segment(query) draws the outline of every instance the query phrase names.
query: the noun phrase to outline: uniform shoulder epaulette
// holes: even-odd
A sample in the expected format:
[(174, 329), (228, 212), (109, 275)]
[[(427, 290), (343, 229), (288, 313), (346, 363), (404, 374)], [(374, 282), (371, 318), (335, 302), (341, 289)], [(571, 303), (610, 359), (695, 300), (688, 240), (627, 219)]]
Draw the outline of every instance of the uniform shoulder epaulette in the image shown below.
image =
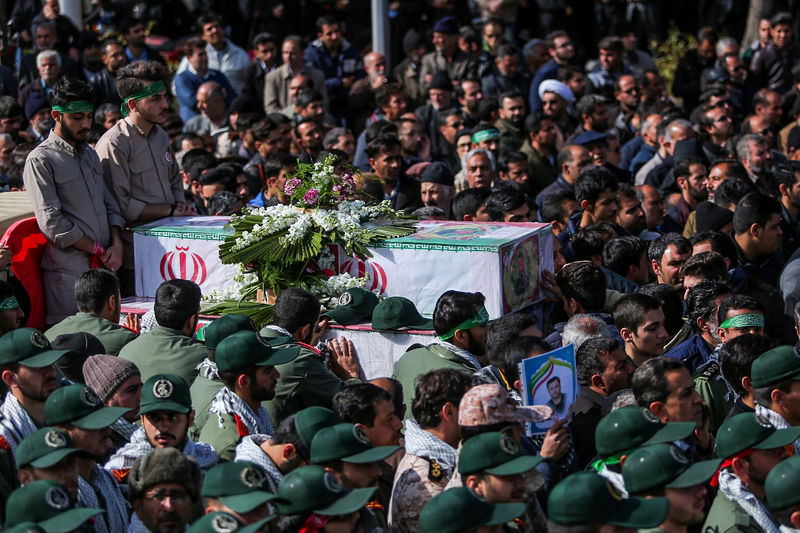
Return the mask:
[(367, 509), (380, 511), (382, 512), (386, 511), (384, 507), (381, 503), (376, 500), (372, 500), (368, 502), (367, 501), (366, 507)]
[(428, 477), (431, 481), (439, 482), (443, 478), (444, 474), (444, 470), (442, 466), (434, 459), (430, 459), (429, 462), (430, 463)]
[(720, 371), (719, 363), (716, 361), (710, 361), (704, 365), (697, 370), (695, 374), (694, 379), (708, 379), (712, 377)]

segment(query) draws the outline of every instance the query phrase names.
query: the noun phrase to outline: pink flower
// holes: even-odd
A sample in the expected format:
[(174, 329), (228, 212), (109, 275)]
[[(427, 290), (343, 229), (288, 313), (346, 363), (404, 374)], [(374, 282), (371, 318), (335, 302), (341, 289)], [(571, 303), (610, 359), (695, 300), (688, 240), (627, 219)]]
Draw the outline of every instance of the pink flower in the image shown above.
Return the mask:
[(342, 185), (336, 184), (334, 185), (333, 185), (331, 189), (333, 193), (337, 195), (341, 195), (343, 189)]
[(285, 193), (291, 195), (295, 192), (302, 183), (300, 179), (296, 178), (292, 178), (285, 183), (284, 190)]
[(315, 205), (319, 198), (319, 194), (317, 190), (313, 189), (309, 189), (303, 196), (303, 201), (308, 205)]

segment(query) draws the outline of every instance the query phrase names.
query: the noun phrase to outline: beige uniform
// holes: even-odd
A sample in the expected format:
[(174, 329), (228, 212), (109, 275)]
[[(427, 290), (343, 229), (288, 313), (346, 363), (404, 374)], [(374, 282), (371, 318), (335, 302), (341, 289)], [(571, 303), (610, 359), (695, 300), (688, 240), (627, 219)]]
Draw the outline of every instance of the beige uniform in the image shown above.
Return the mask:
[(426, 76), (435, 74), (440, 71), (447, 71), (449, 79), (453, 82), (468, 79), (477, 79), (478, 61), (474, 55), (458, 50), (452, 61), (448, 61), (440, 51), (433, 51), (423, 56), (420, 74), (420, 79), (423, 87), (423, 91), (427, 91), (428, 85), (425, 81)]
[[(264, 101), (264, 108), (266, 113), (280, 112), (290, 104), (289, 97), (289, 85), (293, 75), (289, 68), (288, 64), (284, 64), (267, 74), (265, 78)], [(312, 81), (314, 90), (319, 92), (323, 96), (326, 110), (328, 106), (327, 92), (325, 84), (325, 76), (323, 72), (309, 65), (304, 65), (300, 74), (307, 76)]]
[[(147, 137), (131, 120), (129, 116), (118, 122), (100, 138), (97, 144), (96, 149), (101, 162), (105, 180), (117, 201), (128, 228), (136, 226), (137, 220), (147, 205), (166, 203), (170, 204), (185, 201), (183, 186), (175, 156), (166, 133), (161, 127), (154, 125)], [(125, 253), (123, 264), (126, 268), (133, 268), (133, 258), (132, 235), (127, 231), (123, 233)]]
[(40, 229), (47, 239), (47, 245), (41, 263), (47, 310), (46, 323), (53, 324), (77, 312), (74, 296), (74, 283), (81, 274), (90, 268), (89, 254), (72, 247), (81, 237), (85, 236), (107, 248), (111, 243), (111, 226), (122, 228), (124, 224), (118, 204), (105, 184), (100, 161), (96, 152), (89, 144), (83, 143), (75, 148), (51, 131), (49, 137), (33, 150), (27, 158), (23, 175), (24, 183)]

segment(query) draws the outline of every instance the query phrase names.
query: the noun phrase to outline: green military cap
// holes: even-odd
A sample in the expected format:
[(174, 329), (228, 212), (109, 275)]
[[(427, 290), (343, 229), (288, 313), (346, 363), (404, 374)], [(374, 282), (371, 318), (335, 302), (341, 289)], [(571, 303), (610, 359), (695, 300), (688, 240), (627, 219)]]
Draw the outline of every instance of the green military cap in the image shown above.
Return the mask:
[(23, 522), (14, 527), (4, 530), (4, 533), (46, 533), (45, 529), (33, 522)]
[(779, 462), (767, 475), (765, 483), (765, 494), (767, 507), (772, 510), (777, 511), (789, 508), (800, 503), (800, 493), (797, 489), (800, 484), (800, 456), (793, 456)]
[(692, 463), (686, 455), (674, 445), (661, 443), (642, 447), (634, 451), (623, 464), (622, 473), (626, 489), (631, 493), (636, 493), (657, 487), (674, 488), (686, 488), (705, 483), (716, 473), (722, 463), (722, 459), (709, 460)]
[(310, 451), (311, 455), (311, 462), (315, 464), (323, 464), (337, 460), (351, 463), (360, 464), (375, 462), (385, 459), (400, 449), (400, 446), (385, 446), (373, 447), (364, 429), (360, 426), (349, 423), (341, 423), (320, 430), (313, 438)]
[(223, 316), (213, 321), (205, 327), (204, 332), (205, 344), (207, 348), (215, 349), (222, 340), (232, 334), (241, 331), (256, 331), (254, 323), (247, 315), (232, 313)]
[(683, 439), (691, 435), (697, 425), (693, 422), (676, 422), (664, 423), (648, 409), (630, 405), (614, 410), (600, 420), (595, 432), (595, 440), (597, 453), (601, 456), (606, 457), (642, 446), (659, 443), (665, 443)]
[(71, 352), (68, 350), (54, 350), (51, 344), (39, 330), (32, 328), (19, 328), (8, 332), (0, 337), (0, 366), (19, 364), (33, 368), (45, 367), (54, 364), (58, 359)]
[(215, 360), (219, 371), (232, 371), (241, 370), (257, 366), (275, 366), (289, 362), (296, 358), (300, 350), (299, 345), (288, 345), (281, 347), (272, 347), (254, 331), (241, 331), (232, 334), (222, 340), (216, 349)]
[(65, 533), (73, 531), (93, 517), (105, 512), (104, 510), (89, 508), (73, 508), (68, 494), (62, 483), (47, 479), (35, 481), (17, 489), (8, 497), (6, 508), (6, 525), (11, 528), (29, 521), (32, 516), (36, 516), (36, 523), (48, 533)]
[(265, 524), (275, 519), (277, 515), (272, 515), (266, 518), (246, 526), (237, 518), (233, 515), (222, 511), (217, 511), (205, 515), (200, 518), (188, 529), (186, 533), (254, 533), (259, 530)]
[(419, 516), (420, 531), (424, 533), (455, 533), (471, 527), (499, 525), (511, 521), (523, 514), (526, 508), (526, 503), (513, 503), (491, 504), (476, 495), (469, 489), (465, 487), (455, 487), (438, 494), (428, 501), (423, 508)]
[(334, 475), (318, 465), (308, 465), (294, 470), (282, 478), (279, 484), (277, 494), (289, 502), (288, 504), (278, 503), (278, 507), (282, 514), (298, 514), (312, 511), (317, 514), (332, 516), (352, 514), (365, 506), (377, 489), (373, 487), (349, 490), (345, 490)]
[(465, 475), (480, 472), (484, 472), (494, 475), (512, 475), (527, 472), (536, 467), (543, 460), (541, 456), (523, 455), (520, 451), (519, 445), (506, 435), (498, 432), (491, 432), (471, 437), (464, 442), (458, 457), (458, 470), (460, 474)]
[(562, 525), (611, 524), (624, 527), (637, 528), (653, 528), (664, 522), (669, 510), (669, 501), (665, 498), (634, 498), (624, 499), (608, 480), (594, 472), (578, 472), (567, 477), (554, 487), (548, 497), (548, 516), (554, 523)]
[(312, 441), (315, 434), (321, 429), (342, 423), (342, 421), (335, 412), (330, 409), (319, 406), (311, 406), (296, 413), (294, 421), (296, 432), (302, 443), (310, 450)]
[(246, 513), (266, 503), (277, 500), (287, 503), (269, 490), (266, 473), (258, 466), (248, 461), (220, 463), (207, 472), (202, 485), (202, 498), (217, 498), (227, 507), (237, 513)]
[(773, 385), (786, 380), (790, 380), (800, 381), (800, 358), (795, 350), (793, 346), (778, 346), (763, 353), (752, 363), (751, 372), (752, 387), (757, 388)]
[(47, 398), (45, 405), (45, 422), (49, 427), (61, 424), (71, 424), (80, 428), (89, 430), (102, 429), (110, 426), (131, 409), (120, 407), (104, 407), (101, 399), (88, 387), (82, 384), (75, 384), (57, 389)]
[(75, 448), (69, 436), (61, 430), (51, 427), (45, 427), (28, 435), (21, 441), (16, 450), (15, 457), (16, 466), (19, 469), (29, 465), (38, 468), (49, 468), (58, 463), (65, 458), (71, 456), (83, 456), (88, 458), (92, 457), (90, 453), (84, 450)]
[(433, 323), (432, 319), (427, 319), (421, 316), (413, 303), (409, 299), (402, 297), (389, 297), (378, 303), (373, 312), (372, 319), (372, 327), (376, 330), (391, 330), (405, 328), (411, 328), (423, 330), (429, 330), (433, 329)]
[(371, 317), (375, 308), (379, 302), (377, 296), (372, 292), (359, 287), (348, 289), (339, 296), (337, 306), (321, 316), (326, 316), (332, 319), (339, 324), (347, 326), (363, 322)]
[(760, 450), (779, 448), (790, 444), (800, 437), (800, 427), (793, 427), (782, 429), (776, 428), (766, 417), (753, 413), (741, 413), (725, 421), (720, 427), (717, 434), (716, 449), (716, 455), (721, 458), (728, 458), (740, 452), (749, 448)]
[(155, 411), (168, 411), (188, 414), (192, 409), (192, 403), (189, 385), (182, 377), (174, 374), (156, 374), (147, 380), (142, 387), (139, 415)]

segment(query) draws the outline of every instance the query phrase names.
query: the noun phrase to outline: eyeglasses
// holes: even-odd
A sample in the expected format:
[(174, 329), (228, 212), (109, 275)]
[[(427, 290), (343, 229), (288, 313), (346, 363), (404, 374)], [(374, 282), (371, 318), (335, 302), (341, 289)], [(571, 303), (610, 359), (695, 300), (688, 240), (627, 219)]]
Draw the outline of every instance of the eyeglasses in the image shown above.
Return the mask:
[(448, 127), (457, 128), (461, 128), (465, 126), (465, 122), (461, 121), (457, 121), (447, 125)]
[(188, 493), (182, 490), (176, 489), (171, 490), (158, 490), (152, 493), (143, 495), (144, 499), (158, 502), (159, 504), (163, 504), (168, 499), (175, 503), (181, 503), (186, 502), (189, 498)]
[(722, 100), (720, 101), (719, 101), (715, 104), (711, 106), (711, 108), (730, 107), (732, 106), (732, 102), (729, 100)]
[(638, 93), (640, 92), (640, 88), (638, 87), (633, 87), (623, 91), (622, 92), (626, 94), (631, 94)]

